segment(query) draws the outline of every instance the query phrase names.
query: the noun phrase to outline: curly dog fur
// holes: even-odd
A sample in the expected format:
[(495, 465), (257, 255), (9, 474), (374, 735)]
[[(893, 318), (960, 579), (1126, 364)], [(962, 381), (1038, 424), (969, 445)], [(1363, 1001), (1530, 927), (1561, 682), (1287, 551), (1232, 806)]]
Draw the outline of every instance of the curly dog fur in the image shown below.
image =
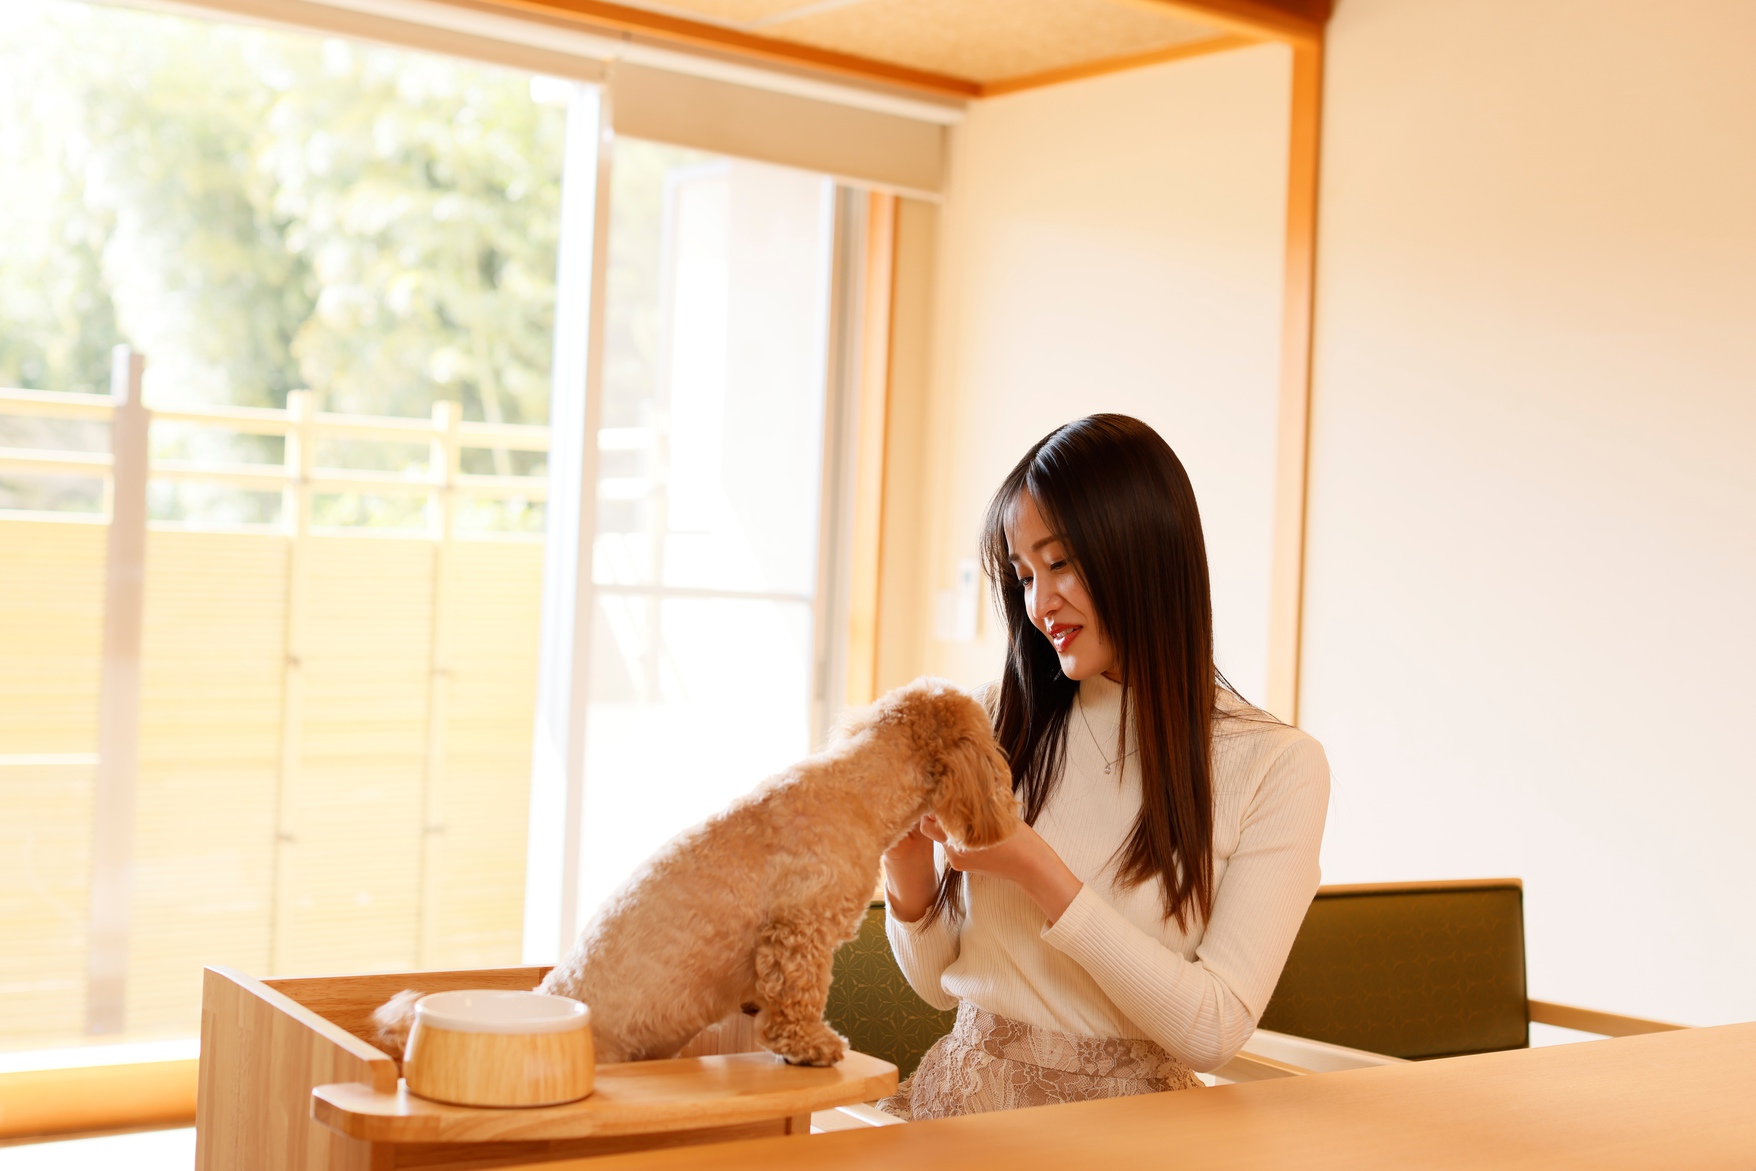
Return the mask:
[[(878, 876), (880, 856), (926, 814), (933, 813), (956, 843), (973, 849), (1005, 839), (1019, 824), (1008, 769), (981, 704), (943, 680), (921, 679), (890, 693), (837, 728), (828, 748), (770, 779), (711, 819), (675, 837), (642, 865), (601, 907), (568, 955), (537, 989), (574, 997), (590, 1005), (598, 1060), (606, 1063), (671, 1057), (704, 1028), (741, 1008), (757, 1010), (757, 1035), (764, 1046), (795, 1064), (830, 1065), (842, 1059), (847, 1042), (823, 1021), (836, 948), (855, 935)], [(405, 991), (376, 1013), (379, 1044), (400, 1056), (418, 995)]]

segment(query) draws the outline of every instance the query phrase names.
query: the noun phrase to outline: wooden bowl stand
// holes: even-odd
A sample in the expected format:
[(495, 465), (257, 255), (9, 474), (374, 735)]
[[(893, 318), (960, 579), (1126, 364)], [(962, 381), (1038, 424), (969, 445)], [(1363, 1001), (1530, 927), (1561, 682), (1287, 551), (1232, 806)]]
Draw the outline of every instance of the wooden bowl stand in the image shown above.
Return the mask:
[(810, 1112), (878, 1098), (894, 1090), (898, 1074), (892, 1064), (855, 1052), (831, 1069), (792, 1068), (766, 1052), (733, 1052), (751, 1047), (748, 1022), (734, 1019), (706, 1032), (678, 1060), (598, 1066), (596, 1092), (579, 1103), (530, 1109), (481, 1109), (433, 1103), (406, 1092), (393, 1059), (368, 1042), (371, 1010), (402, 989), (432, 992), (471, 988), (533, 988), (546, 973), (547, 967), (260, 980), (223, 967), (205, 970), (197, 1124), (196, 1171), (391, 1171), (396, 1168), (481, 1169), (630, 1150), (809, 1132)]

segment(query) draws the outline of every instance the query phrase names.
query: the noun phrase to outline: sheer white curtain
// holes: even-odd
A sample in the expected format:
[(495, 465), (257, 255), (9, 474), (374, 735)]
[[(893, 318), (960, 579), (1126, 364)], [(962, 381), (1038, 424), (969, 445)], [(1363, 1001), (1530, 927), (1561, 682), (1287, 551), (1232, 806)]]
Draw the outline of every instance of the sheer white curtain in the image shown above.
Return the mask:
[(555, 421), (542, 678), (533, 779), (525, 954), (533, 963), (556, 957), (605, 896), (658, 846), (810, 750), (831, 666), (836, 574), (824, 562), (841, 554), (835, 510), (840, 442), (841, 351), (858, 341), (830, 328), (847, 276), (837, 235), (858, 217), (837, 214), (838, 203), (856, 197), (825, 175), (603, 133), (602, 95), (583, 87), (573, 115), (598, 127), (570, 135), (553, 417)]
[(595, 609), (590, 651), (580, 909), (585, 917), (651, 850), (809, 750), (825, 386), (833, 186), (823, 176), (619, 139), (611, 216), (603, 426), (599, 433), (598, 527), (593, 546)]

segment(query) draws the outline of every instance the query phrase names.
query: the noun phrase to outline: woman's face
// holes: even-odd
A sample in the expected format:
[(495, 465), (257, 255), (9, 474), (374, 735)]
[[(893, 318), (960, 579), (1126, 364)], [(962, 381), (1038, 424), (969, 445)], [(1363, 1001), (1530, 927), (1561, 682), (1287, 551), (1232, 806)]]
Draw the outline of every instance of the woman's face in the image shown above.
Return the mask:
[(1053, 644), (1065, 677), (1077, 681), (1103, 674), (1115, 680), (1118, 674), (1115, 653), (1098, 623), (1087, 592), (1059, 535), (1051, 531), (1028, 493), (1021, 493), (1010, 511), (1006, 527), (1009, 560), (1023, 588), (1025, 606), (1033, 624)]

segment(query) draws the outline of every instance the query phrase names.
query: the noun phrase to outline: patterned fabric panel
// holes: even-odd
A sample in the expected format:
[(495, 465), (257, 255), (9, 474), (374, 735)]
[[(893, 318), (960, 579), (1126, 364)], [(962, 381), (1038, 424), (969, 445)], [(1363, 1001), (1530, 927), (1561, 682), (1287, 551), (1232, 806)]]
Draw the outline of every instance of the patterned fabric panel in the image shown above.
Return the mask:
[(857, 938), (843, 945), (837, 953), (826, 1016), (832, 1026), (848, 1037), (854, 1049), (895, 1063), (901, 1077), (908, 1077), (934, 1042), (949, 1032), (956, 1017), (955, 1011), (935, 1011), (912, 991), (892, 955), (885, 932), (884, 904), (875, 902), (868, 910)]
[(1307, 915), (1271, 1001), (1259, 1024), (1264, 1028), (1392, 1056), (1420, 1059), (1526, 1047), (1528, 1034), (1521, 890), (1513, 886), (1473, 890), (1319, 893)]

